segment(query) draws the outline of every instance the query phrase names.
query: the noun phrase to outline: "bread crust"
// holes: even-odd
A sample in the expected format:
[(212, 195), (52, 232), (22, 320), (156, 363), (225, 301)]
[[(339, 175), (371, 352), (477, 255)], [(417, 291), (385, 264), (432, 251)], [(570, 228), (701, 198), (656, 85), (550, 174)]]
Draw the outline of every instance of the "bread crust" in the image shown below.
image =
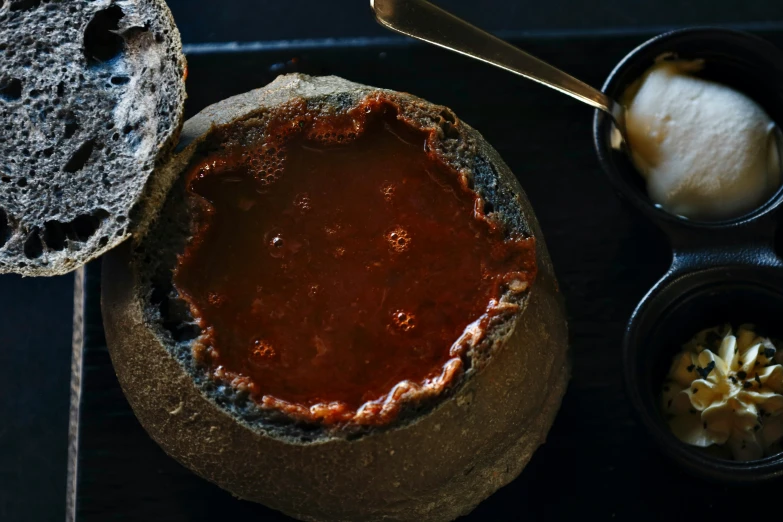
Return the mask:
[[(142, 425), (166, 452), (193, 471), (243, 499), (259, 502), (302, 520), (363, 520), (446, 521), (467, 513), (496, 490), (516, 477), (544, 439), (557, 411), (568, 381), (567, 332), (564, 310), (549, 257), (537, 221), (518, 182), (496, 152), (473, 129), (459, 121), (460, 132), (467, 134), (494, 168), (498, 183), (513, 190), (528, 230), (537, 240), (538, 277), (510, 328), (497, 335), (489, 359), (469, 375), (454, 393), (410, 422), (355, 438), (334, 437), (304, 442), (274, 435), (235, 418), (203, 393), (151, 323), (132, 243), (123, 244), (104, 258), (102, 307), (108, 346), (122, 388)], [(221, 102), (187, 122), (183, 131), (181, 153), (167, 168), (170, 183), (188, 162), (190, 153), (212, 126), (227, 123), (296, 98), (320, 99), (342, 93), (370, 93), (378, 90), (333, 77), (320, 78), (288, 74), (262, 89)], [(444, 110), (410, 95), (392, 93), (429, 113)]]

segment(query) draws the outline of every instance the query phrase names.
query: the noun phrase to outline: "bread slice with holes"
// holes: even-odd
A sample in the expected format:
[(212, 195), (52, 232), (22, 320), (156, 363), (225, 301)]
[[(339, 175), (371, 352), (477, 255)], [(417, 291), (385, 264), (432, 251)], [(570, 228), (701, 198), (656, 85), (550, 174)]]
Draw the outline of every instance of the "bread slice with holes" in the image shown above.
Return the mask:
[(55, 275), (69, 272), (124, 241), (130, 234), (136, 214), (141, 214), (151, 174), (177, 141), (183, 118), (185, 65), (180, 36), (164, 0), (7, 0), (0, 4), (0, 56), (0, 150), (4, 158), (0, 170), (0, 273), (14, 272), (26, 275)]

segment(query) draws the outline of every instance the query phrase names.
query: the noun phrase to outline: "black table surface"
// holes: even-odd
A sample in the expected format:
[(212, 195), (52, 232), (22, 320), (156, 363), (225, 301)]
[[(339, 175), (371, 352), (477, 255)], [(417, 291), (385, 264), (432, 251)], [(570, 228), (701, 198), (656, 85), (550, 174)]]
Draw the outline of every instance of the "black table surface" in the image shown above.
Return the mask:
[[(407, 91), (452, 108), (460, 117), (479, 130), (496, 147), (522, 183), (538, 215), (566, 301), (570, 326), (573, 376), (561, 410), (546, 442), (519, 478), (480, 505), (468, 520), (571, 520), (577, 517), (626, 520), (658, 520), (674, 514), (682, 518), (744, 516), (748, 508), (748, 492), (713, 485), (686, 475), (661, 455), (635, 421), (623, 391), (620, 346), (624, 327), (633, 307), (667, 268), (671, 257), (665, 237), (652, 225), (616, 197), (597, 164), (591, 141), (592, 111), (569, 98), (484, 65), (430, 46), (384, 40), (284, 47), (257, 47), (236, 52), (202, 47), (190, 55), (189, 113), (227, 96), (267, 83), (280, 72), (299, 71), (314, 74), (336, 74), (356, 81)], [(91, 264), (86, 271), (84, 302), (86, 336), (83, 352), (76, 486), (73, 506), (78, 522), (111, 520), (198, 521), (240, 516), (263, 520), (288, 520), (283, 516), (260, 505), (240, 501), (189, 472), (165, 455), (149, 438), (135, 419), (119, 388), (104, 343), (99, 306), (99, 264)], [(650, 35), (641, 33), (514, 38), (512, 42), (598, 86), (617, 61)], [(783, 44), (783, 30), (760, 33), (778, 45)]]
[[(313, 0), (208, 2), (204, 0), (169, 0), (191, 60), (189, 114), (225, 95), (256, 87), (273, 78), (269, 66), (284, 67), (292, 57), (302, 57), (302, 70), (314, 73), (332, 72), (359, 81), (409, 91), (449, 106), (488, 137), (524, 183), (541, 219), (568, 302), (577, 373), (548, 445), (541, 450), (521, 479), (492, 498), (519, 499), (511, 507), (523, 514), (526, 498), (541, 492), (516, 486), (534, 479), (547, 454), (563, 452), (560, 471), (588, 481), (608, 479), (626, 464), (643, 473), (638, 455), (622, 458), (620, 442), (634, 433), (619, 382), (618, 335), (633, 304), (668, 263), (665, 245), (654, 229), (616, 201), (602, 179), (589, 144), (590, 111), (541, 87), (439, 51), (410, 48), (378, 40), (349, 40), (354, 37), (390, 37), (372, 22), (365, 0)], [(0, 284), (0, 521), (62, 520), (65, 511), (71, 328), (73, 313), (73, 276), (31, 280), (4, 274)], [(783, 3), (766, 1), (680, 0), (521, 2), (446, 0), (437, 3), (501, 35), (528, 34), (515, 42), (590, 82), (599, 85), (617, 59), (648, 35), (673, 26), (716, 23), (763, 31), (780, 45), (775, 20), (783, 20)], [(213, 490), (176, 486), (178, 477), (190, 475), (163, 458), (129, 415), (101, 347), (96, 288), (85, 299), (93, 304), (85, 371), (85, 411), (83, 431), (81, 460), (80, 517), (97, 520), (117, 519), (138, 520), (162, 506), (165, 520), (198, 520), (193, 508), (217, 516), (219, 504), (197, 501), (187, 509), (187, 499)], [(585, 445), (567, 431), (589, 432), (608, 418), (628, 427), (626, 431), (603, 430), (607, 439), (574, 458), (575, 448), (556, 446), (558, 440)], [(623, 514), (613, 480), (593, 501), (604, 510), (587, 510), (600, 515), (631, 516), (632, 506)], [(86, 466), (97, 462), (100, 467), (125, 466), (135, 482), (121, 483), (122, 469), (113, 470), (106, 489), (127, 490), (118, 496), (86, 487), (106, 479)], [(236, 40), (257, 51), (223, 56), (203, 44)], [(592, 393), (612, 398), (597, 407), (608, 411), (594, 420), (575, 421), (573, 412), (596, 408), (591, 402)], [(305, 38), (342, 38), (343, 47), (323, 48)], [(545, 481), (552, 496), (578, 499), (568, 490)], [(586, 453), (601, 452), (610, 459), (579, 471), (589, 460)], [(149, 492), (171, 489), (168, 502)], [(562, 506), (552, 504), (553, 516), (565, 516)], [(155, 457), (142, 467), (145, 450)], [(127, 460), (108, 458), (127, 450)], [(410, 68), (400, 62), (413, 55)], [(650, 485), (637, 480), (631, 487)], [(170, 504), (177, 497), (184, 506)]]

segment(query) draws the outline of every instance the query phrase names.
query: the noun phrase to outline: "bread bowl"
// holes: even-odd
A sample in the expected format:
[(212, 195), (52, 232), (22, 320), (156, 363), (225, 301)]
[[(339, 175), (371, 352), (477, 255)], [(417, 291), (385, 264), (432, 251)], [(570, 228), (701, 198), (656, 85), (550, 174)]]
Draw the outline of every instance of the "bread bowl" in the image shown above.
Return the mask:
[[(243, 499), (260, 502), (302, 520), (450, 520), (468, 512), (490, 494), (516, 477), (543, 441), (560, 404), (568, 379), (567, 334), (564, 312), (553, 271), (537, 221), (518, 182), (494, 149), (476, 132), (447, 109), (406, 94), (364, 86), (333, 77), (283, 76), (264, 88), (229, 99), (207, 108), (184, 125), (179, 151), (157, 175), (160, 200), (144, 206), (158, 210), (141, 218), (137, 237), (112, 251), (104, 260), (102, 305), (108, 345), (121, 385), (142, 425), (164, 450), (193, 471)], [(413, 383), (374, 410), (378, 415), (360, 416), (361, 409), (350, 406), (334, 417), (308, 403), (296, 410), (264, 402), (233, 375), (220, 377), (195, 348), (205, 339), (204, 322), (194, 301), (186, 302), (173, 281), (189, 242), (198, 232), (187, 173), (229, 147), (251, 147), (263, 142), (271, 121), (289, 121), (306, 133), (319, 121), (328, 121), (369, 108), (368, 114), (384, 106), (393, 120), (420, 133), (428, 156), (443, 165), (476, 206), (476, 213), (465, 220), (485, 216), (503, 231), (505, 242), (512, 236), (535, 239), (533, 277), (524, 287), (503, 283), (487, 311), (470, 326), (455, 357), (458, 368), (445, 377)], [(359, 121), (356, 134), (361, 137), (364, 128)]]

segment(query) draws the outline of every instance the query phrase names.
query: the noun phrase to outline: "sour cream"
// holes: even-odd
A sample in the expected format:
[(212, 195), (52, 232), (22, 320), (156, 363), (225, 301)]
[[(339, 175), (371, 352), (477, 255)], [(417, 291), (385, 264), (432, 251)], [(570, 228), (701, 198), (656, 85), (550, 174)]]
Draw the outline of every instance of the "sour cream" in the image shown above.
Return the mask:
[(648, 193), (652, 201), (670, 213), (696, 220), (709, 221), (730, 219), (745, 214), (764, 203), (780, 185), (779, 131), (765, 110), (746, 95), (727, 86), (691, 75), (703, 65), (699, 62), (673, 61), (658, 61), (640, 80), (630, 87), (624, 99), (627, 108), (626, 121), (628, 142), (635, 165), (646, 180)]

